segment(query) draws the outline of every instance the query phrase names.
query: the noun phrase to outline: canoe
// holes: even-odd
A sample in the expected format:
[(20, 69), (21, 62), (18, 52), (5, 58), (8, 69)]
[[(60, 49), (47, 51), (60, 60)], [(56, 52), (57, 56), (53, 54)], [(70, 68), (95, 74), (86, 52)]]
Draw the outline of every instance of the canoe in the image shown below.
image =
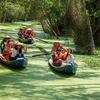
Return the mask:
[(72, 64), (65, 65), (57, 66), (53, 66), (52, 63), (52, 59), (49, 59), (48, 63), (51, 68), (58, 72), (66, 74), (75, 74), (77, 70), (77, 67), (72, 65)]
[(1, 63), (7, 66), (15, 68), (22, 68), (26, 67), (28, 63), (28, 59), (24, 58), (18, 58), (17, 60), (5, 61), (4, 62), (1, 58), (0, 61)]
[(33, 44), (34, 40), (31, 38), (26, 39), (18, 38), (19, 41), (26, 44)]

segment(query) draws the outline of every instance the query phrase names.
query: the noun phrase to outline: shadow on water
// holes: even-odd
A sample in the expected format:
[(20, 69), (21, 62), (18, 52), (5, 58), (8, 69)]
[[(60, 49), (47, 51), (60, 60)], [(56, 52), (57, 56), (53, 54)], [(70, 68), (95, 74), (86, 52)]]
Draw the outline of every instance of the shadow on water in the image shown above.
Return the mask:
[(8, 66), (1, 63), (0, 64), (1, 66), (7, 69), (11, 70), (15, 72), (17, 72), (21, 71), (25, 69), (25, 67), (19, 68), (12, 66)]

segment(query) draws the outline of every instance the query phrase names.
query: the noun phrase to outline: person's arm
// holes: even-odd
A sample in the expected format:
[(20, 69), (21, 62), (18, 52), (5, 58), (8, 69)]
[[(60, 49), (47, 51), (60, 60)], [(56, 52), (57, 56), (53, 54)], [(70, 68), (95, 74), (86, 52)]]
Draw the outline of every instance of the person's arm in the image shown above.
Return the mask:
[(74, 61), (74, 55), (72, 54), (70, 54), (71, 60), (70, 58), (72, 64)]
[(27, 51), (27, 49), (28, 45), (27, 45), (23, 47), (24, 53), (23, 51), (24, 55)]

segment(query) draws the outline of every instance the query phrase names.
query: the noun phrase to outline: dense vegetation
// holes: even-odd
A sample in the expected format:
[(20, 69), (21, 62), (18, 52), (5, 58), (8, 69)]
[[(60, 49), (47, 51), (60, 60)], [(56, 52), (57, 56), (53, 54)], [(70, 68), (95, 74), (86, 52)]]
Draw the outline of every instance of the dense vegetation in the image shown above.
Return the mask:
[(50, 34), (50, 36), (56, 36), (58, 40), (59, 38), (59, 36), (63, 36), (70, 37), (74, 39), (74, 42), (77, 48), (77, 52), (88, 54), (94, 54), (95, 52), (95, 46), (100, 46), (100, 33), (99, 35), (100, 29), (100, 24), (99, 26), (100, 18), (100, 1), (98, 0), (57, 0), (15, 0), (17, 1), (11, 0), (1, 0), (0, 3), (0, 21), (3, 22), (23, 21), (32, 20), (37, 20), (40, 22), (45, 33)]

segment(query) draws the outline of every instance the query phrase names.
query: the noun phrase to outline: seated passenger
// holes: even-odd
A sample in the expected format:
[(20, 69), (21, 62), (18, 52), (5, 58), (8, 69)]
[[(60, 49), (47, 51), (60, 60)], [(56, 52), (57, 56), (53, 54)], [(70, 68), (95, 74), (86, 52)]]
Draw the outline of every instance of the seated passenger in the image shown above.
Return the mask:
[(63, 49), (62, 47), (61, 52), (63, 56), (63, 60), (66, 60), (67, 56), (67, 51), (64, 47)]
[[(26, 53), (27, 51), (27, 46), (26, 48), (21, 44), (16, 44), (17, 54), (17, 58), (24, 58), (24, 53)], [(24, 52), (23, 51), (24, 49)]]
[(3, 54), (3, 56), (7, 59), (5, 60), (9, 60), (10, 55), (12, 54), (11, 49), (11, 45), (9, 44), (7, 44), (4, 49)]
[(17, 58), (17, 50), (15, 46), (17, 45), (13, 44), (11, 46), (11, 50), (12, 54), (10, 56), (10, 60), (16, 60)]
[(55, 42), (54, 41), (53, 46), (51, 50), (52, 53), (55, 54), (57, 50), (58, 47), (60, 47), (60, 43), (59, 42)]
[(25, 36), (25, 32), (24, 28), (20, 28), (19, 32), (18, 33), (18, 37), (24, 39), (25, 39), (24, 34)]
[(5, 47), (5, 42), (9, 40), (10, 38), (11, 40), (10, 36), (5, 36), (7, 37), (3, 37), (5, 38), (1, 41), (0, 45), (1, 51), (2, 54)]
[(52, 57), (53, 61), (53, 65), (56, 66), (61, 66), (62, 62), (63, 56), (60, 49), (58, 48), (56, 52)]
[(74, 62), (74, 57), (72, 53), (72, 49), (68, 48), (67, 51), (68, 55), (66, 59), (67, 64), (71, 64), (75, 66), (79, 66)]
[(27, 35), (28, 33), (28, 37), (33, 39), (33, 37), (34, 35), (32, 34), (35, 34), (32, 29), (28, 28), (26, 32)]

